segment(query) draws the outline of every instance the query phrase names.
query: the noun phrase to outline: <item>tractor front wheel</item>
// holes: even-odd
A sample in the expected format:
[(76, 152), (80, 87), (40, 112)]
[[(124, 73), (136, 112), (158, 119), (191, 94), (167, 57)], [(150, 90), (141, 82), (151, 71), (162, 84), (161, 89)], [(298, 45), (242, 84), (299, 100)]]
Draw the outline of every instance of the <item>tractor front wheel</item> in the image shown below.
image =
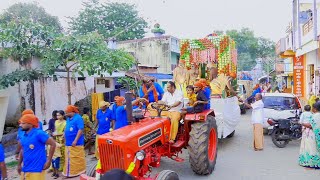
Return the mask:
[(169, 170), (164, 170), (160, 172), (156, 178), (156, 180), (179, 180), (179, 177), (177, 173), (173, 171)]
[(211, 174), (214, 169), (216, 163), (217, 153), (217, 148), (218, 140), (216, 120), (213, 116), (209, 115), (205, 122), (197, 122), (191, 125), (190, 138), (188, 144), (189, 144), (188, 148), (189, 152), (189, 159), (192, 169), (196, 174), (203, 175)]

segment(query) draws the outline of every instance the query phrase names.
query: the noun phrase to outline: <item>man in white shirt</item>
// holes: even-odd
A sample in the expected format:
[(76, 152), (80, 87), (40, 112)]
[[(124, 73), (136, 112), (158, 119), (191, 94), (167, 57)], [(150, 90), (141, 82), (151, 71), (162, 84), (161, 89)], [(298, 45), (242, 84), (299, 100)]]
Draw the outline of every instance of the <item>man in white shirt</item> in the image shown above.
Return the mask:
[(263, 150), (264, 142), (263, 128), (264, 112), (263, 113), (264, 104), (262, 100), (262, 95), (259, 93), (258, 92), (255, 96), (255, 100), (256, 100), (253, 104), (249, 105), (251, 104), (244, 103), (246, 106), (253, 109), (252, 112), (252, 119), (251, 121), (253, 125), (254, 139), (254, 144), (253, 142), (254, 150), (257, 151), (261, 151)]
[[(180, 112), (183, 106), (183, 96), (182, 92), (176, 89), (175, 83), (174, 83), (171, 81), (170, 80), (167, 84), (167, 92), (165, 92), (162, 98), (162, 100), (157, 102), (157, 104), (161, 105), (161, 104), (169, 106), (170, 110), (168, 111), (163, 111), (161, 114), (161, 116), (166, 116), (170, 118), (171, 122), (170, 141), (170, 143), (174, 143), (175, 140), (178, 132), (179, 122), (181, 118), (181, 114)], [(151, 112), (152, 115), (152, 109), (150, 112)]]

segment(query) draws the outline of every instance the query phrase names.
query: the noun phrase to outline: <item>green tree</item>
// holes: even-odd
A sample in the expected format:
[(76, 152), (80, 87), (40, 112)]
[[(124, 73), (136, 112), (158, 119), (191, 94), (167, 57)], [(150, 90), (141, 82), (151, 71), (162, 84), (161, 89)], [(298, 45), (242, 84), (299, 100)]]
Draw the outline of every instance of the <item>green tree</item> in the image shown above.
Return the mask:
[(142, 82), (137, 80), (133, 78), (127, 77), (122, 77), (118, 78), (117, 82), (125, 88), (125, 89), (130, 90), (135, 90), (136, 94), (137, 92), (138, 94), (139, 88), (142, 84)]
[(276, 55), (275, 50), (275, 42), (274, 42), (269, 39), (263, 38), (264, 37), (261, 37), (257, 38), (257, 44), (256, 57), (261, 59), (261, 60), (263, 64), (263, 69), (266, 73), (270, 73), (273, 69), (274, 71), (275, 59)]
[(4, 23), (0, 23), (0, 56), (8, 58), (9, 57), (16, 61), (19, 61), (22, 65), (32, 59), (32, 57), (41, 57), (44, 49), (48, 46), (50, 46), (57, 34), (53, 27), (40, 25), (42, 24), (32, 22), (26, 19), (22, 19), (18, 21), (12, 21)]
[(111, 50), (107, 48), (103, 37), (97, 33), (89, 33), (85, 35), (76, 35), (62, 36), (56, 39), (53, 43), (47, 50), (42, 61), (43, 67), (46, 74), (54, 74), (55, 69), (61, 69), (67, 72), (67, 81), (68, 99), (68, 103), (71, 104), (71, 96), (72, 96), (70, 83), (71, 81), (71, 75), (77, 73), (82, 76), (86, 73), (90, 76), (96, 74), (100, 75), (105, 72), (107, 72), (110, 74), (115, 71), (122, 70), (127, 70), (133, 66), (134, 62), (134, 58), (129, 54), (121, 50)]
[(38, 78), (43, 76), (43, 72), (40, 70), (33, 69), (31, 69), (26, 70), (16, 70), (8, 74), (4, 75), (0, 77), (0, 89), (4, 89), (10, 87), (8, 86), (13, 86), (21, 81), (30, 81), (37, 80)]
[(97, 32), (102, 35), (106, 38), (115, 37), (120, 41), (127, 40), (143, 38), (145, 34), (145, 28), (147, 28), (147, 22), (143, 18), (139, 17), (138, 12), (135, 6), (130, 4), (122, 3), (113, 3), (101, 4), (96, 0), (91, 0), (91, 1), (84, 3), (84, 9), (80, 12), (78, 16), (70, 19), (70, 30), (75, 34), (85, 34), (89, 32)]
[(243, 53), (238, 54), (238, 62), (237, 66), (238, 70), (245, 71), (251, 71), (251, 70), (253, 66), (251, 64), (249, 67), (248, 62), (252, 62), (252, 58), (250, 53), (243, 52)]
[(0, 24), (5, 24), (14, 21), (18, 22), (22, 19), (28, 19), (28, 20), (46, 27), (51, 27), (57, 31), (60, 32), (62, 29), (61, 25), (58, 19), (58, 17), (54, 16), (51, 15), (46, 12), (44, 8), (35, 3), (18, 3), (11, 6), (7, 9), (0, 16)]
[(238, 66), (238, 70), (241, 71), (248, 71), (252, 69), (256, 64), (256, 54), (258, 42), (256, 37), (254, 36), (254, 32), (248, 28), (244, 28), (239, 31), (237, 30), (230, 30), (226, 31), (226, 34), (230, 36), (236, 43), (238, 54), (238, 64), (240, 64), (240, 66)]

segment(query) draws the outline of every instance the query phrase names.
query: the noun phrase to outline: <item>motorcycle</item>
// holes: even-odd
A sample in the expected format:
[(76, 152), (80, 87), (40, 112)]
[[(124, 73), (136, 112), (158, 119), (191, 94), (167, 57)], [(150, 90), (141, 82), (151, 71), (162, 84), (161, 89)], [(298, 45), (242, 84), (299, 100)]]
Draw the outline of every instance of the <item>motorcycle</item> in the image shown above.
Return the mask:
[(299, 122), (299, 118), (296, 116), (297, 117), (292, 117), (292, 118), (275, 120), (273, 119), (268, 119), (267, 121), (272, 127), (273, 125), (273, 129), (271, 133), (272, 141), (278, 148), (284, 148), (289, 142), (289, 141), (302, 139), (301, 138), (302, 136), (302, 126)]

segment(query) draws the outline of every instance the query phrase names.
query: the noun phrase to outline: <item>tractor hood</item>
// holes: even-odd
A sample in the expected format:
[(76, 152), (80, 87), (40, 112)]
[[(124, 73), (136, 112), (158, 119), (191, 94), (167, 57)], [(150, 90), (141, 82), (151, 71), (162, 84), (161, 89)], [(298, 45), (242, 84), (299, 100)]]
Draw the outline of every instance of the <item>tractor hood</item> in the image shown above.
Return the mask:
[(100, 144), (112, 144), (121, 146), (124, 148), (128, 148), (134, 150), (135, 148), (140, 149), (144, 147), (160, 140), (163, 143), (169, 140), (170, 126), (170, 120), (166, 118), (146, 118), (139, 122), (137, 122), (119, 129), (113, 131), (105, 134), (99, 137), (98, 142)]

